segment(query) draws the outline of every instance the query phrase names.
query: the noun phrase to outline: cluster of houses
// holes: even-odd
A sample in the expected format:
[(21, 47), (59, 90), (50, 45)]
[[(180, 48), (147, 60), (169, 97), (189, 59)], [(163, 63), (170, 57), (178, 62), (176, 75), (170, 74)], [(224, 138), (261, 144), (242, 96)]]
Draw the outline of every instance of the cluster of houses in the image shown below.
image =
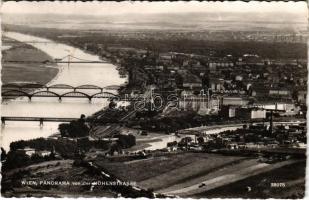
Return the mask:
[(307, 92), (306, 88), (307, 84), (306, 67), (307, 63), (305, 59), (273, 59), (263, 58), (255, 54), (245, 54), (239, 57), (228, 55), (221, 57), (212, 57), (194, 54), (173, 52), (168, 52), (162, 53), (142, 49), (126, 48), (115, 46), (106, 48), (101, 47), (102, 55), (111, 58), (123, 69), (127, 67), (120, 66), (128, 59), (135, 61), (129, 65), (134, 65), (129, 72), (129, 84), (135, 85), (141, 88), (146, 88), (147, 85), (156, 85), (158, 91), (184, 91), (178, 95), (185, 93), (189, 98), (196, 99), (201, 98), (200, 91), (205, 90), (206, 98), (206, 103), (203, 101), (184, 101), (179, 103), (184, 107), (189, 107), (204, 114), (215, 113), (231, 118), (235, 117), (258, 118), (266, 118), (265, 110), (273, 109), (288, 113), (287, 115), (296, 115), (300, 113), (299, 105), (305, 105)]
[[(292, 123), (288, 124), (277, 124), (270, 133), (269, 125), (265, 124), (252, 124), (241, 128), (237, 128), (225, 131), (219, 131), (218, 133), (208, 134), (202, 134), (203, 130), (201, 128), (200, 133), (194, 134), (194, 130), (191, 135), (187, 135), (178, 142), (174, 141), (167, 144), (166, 150), (170, 152), (174, 151), (183, 150), (197, 150), (222, 149), (220, 148), (233, 150), (240, 149), (262, 149), (283, 148), (287, 148), (306, 149), (306, 123), (299, 123), (295, 124)], [(185, 133), (190, 134), (190, 130)]]
[(42, 157), (49, 156), (54, 152), (56, 151), (39, 150), (33, 148), (27, 147), (26, 147), (22, 149), (18, 149), (17, 151), (24, 153), (28, 156), (30, 157), (35, 155), (38, 156)]

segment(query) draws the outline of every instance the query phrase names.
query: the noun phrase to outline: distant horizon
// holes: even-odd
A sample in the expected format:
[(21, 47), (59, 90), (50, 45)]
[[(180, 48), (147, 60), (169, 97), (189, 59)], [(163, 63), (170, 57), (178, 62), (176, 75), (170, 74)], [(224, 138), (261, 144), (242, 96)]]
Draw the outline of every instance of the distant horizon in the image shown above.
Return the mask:
[[(218, 17), (218, 21), (230, 21), (229, 17), (234, 17), (236, 18), (240, 16), (239, 20), (244, 21), (279, 21), (290, 22), (288, 21), (294, 22), (298, 20), (305, 22), (307, 22), (307, 17), (303, 17), (301, 14), (297, 13), (277, 11), (260, 13), (256, 11), (257, 12), (243, 12), (223, 11), (218, 12), (190, 12), (168, 13), (164, 12), (160, 13), (126, 13), (110, 14), (94, 15), (88, 14), (66, 13), (7, 13), (2, 15), (5, 20), (5, 16), (38, 16), (36, 15), (45, 16), (70, 16), (82, 18), (101, 18), (106, 17), (112, 19), (116, 19), (120, 17), (136, 17), (140, 16), (162, 18), (166, 17), (187, 16), (193, 15), (191, 16), (193, 17), (197, 16), (202, 17)], [(277, 18), (273, 18), (272, 15), (281, 16)], [(242, 17), (244, 15), (249, 15), (245, 18)], [(252, 15), (256, 15), (253, 19)], [(291, 18), (291, 16), (295, 16), (295, 18)], [(193, 20), (188, 18), (187, 20)], [(264, 20), (258, 20), (262, 18)], [(142, 18), (138, 20), (143, 20)]]
[[(97, 15), (85, 13), (16, 13), (12, 12), (8, 13), (3, 13), (3, 15), (62, 15), (81, 16), (89, 16), (94, 17), (109, 16), (113, 16), (132, 15), (157, 15), (161, 14), (166, 15), (173, 15), (200, 14), (216, 14), (220, 13), (231, 14), (240, 14), (257, 13), (261, 13), (258, 11), (249, 11), (245, 12), (227, 11), (209, 11), (205, 12), (199, 11), (200, 12), (195, 12), (191, 11), (193, 12), (168, 12), (148, 13), (140, 13), (136, 12), (124, 13), (119, 13), (105, 14)], [(264, 14), (288, 14), (297, 15), (301, 15), (304, 13), (298, 13), (286, 11), (287, 12), (279, 11), (265, 11)]]
[[(87, 2), (83, 3), (79, 2), (21, 2), (4, 2), (2, 8), (2, 24), (6, 24), (25, 25), (35, 27), (71, 28), (80, 29), (109, 29), (113, 28), (130, 29), (168, 29), (187, 30), (191, 29), (198, 30), (214, 30), (218, 29), (223, 30), (235, 30), (239, 29), (244, 30), (285, 30), (289, 29), (297, 32), (306, 30), (308, 15), (306, 3), (302, 2), (251, 2), (247, 3), (241, 2), (137, 2), (134, 3), (124, 2), (117, 3), (113, 2)], [(294, 9), (298, 9), (296, 13)], [(219, 27), (219, 22), (222, 22)]]
[[(138, 24), (139, 23), (155, 23), (159, 22), (174, 23), (176, 22), (181, 23), (190, 23), (194, 24), (204, 22), (230, 22), (236, 21), (240, 22), (265, 23), (284, 23), (289, 24), (293, 23), (296, 24), (300, 23), (303, 24), (307, 23), (307, 18), (297, 13), (289, 13), (280, 11), (259, 13), (260, 12), (244, 12), (240, 13), (238, 12), (225, 11), (221, 12), (202, 12), (170, 13), (126, 13), (112, 14), (98, 15), (84, 14), (82, 15), (74, 13), (8, 13), (2, 15), (2, 23), (20, 23), (22, 22), (27, 23), (27, 21), (45, 21), (50, 19), (52, 21), (56, 20), (67, 21), (77, 21), (102, 20), (102, 23), (124, 23), (130, 22)], [(272, 17), (276, 15), (276, 18)]]
[(185, 2), (131, 2), (127, 1), (121, 2), (13, 2), (3, 2), (1, 8), (1, 12), (3, 15), (10, 14), (51, 14), (74, 15), (107, 16), (105, 15), (139, 14), (174, 14), (197, 13), (283, 13), (301, 15), (307, 16), (308, 14), (307, 6), (306, 2), (258, 2), (254, 1), (246, 2), (199, 2), (195, 1)]

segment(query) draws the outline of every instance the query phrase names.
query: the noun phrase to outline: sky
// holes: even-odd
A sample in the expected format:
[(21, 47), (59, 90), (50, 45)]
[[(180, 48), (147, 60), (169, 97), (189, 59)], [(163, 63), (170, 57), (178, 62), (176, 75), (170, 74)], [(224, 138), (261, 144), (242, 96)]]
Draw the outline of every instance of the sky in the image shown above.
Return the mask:
[(11, 1), (7, 2), (2, 2), (1, 13), (6, 14), (6, 13), (33, 14), (41, 14), (45, 13), (52, 14), (73, 14), (96, 15), (113, 15), (133, 13), (151, 14), (152, 13), (177, 13), (200, 12), (262, 12), (285, 12), (298, 14), (307, 16), (307, 2), (250, 2), (248, 3), (239, 1), (233, 2), (199, 2), (195, 1), (185, 2), (131, 2), (127, 1), (123, 2), (49, 2), (30, 2), (22, 1), (20, 2)]

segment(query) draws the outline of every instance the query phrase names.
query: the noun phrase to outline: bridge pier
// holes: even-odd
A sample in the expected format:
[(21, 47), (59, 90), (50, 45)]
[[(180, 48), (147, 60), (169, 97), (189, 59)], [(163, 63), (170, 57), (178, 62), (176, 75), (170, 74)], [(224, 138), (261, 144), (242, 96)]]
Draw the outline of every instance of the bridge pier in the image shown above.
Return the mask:
[(42, 118), (40, 118), (40, 127), (43, 127), (43, 123), (44, 119)]
[(62, 102), (62, 98), (60, 96), (58, 100), (60, 104)]
[(5, 118), (3, 117), (1, 117), (1, 123), (3, 127), (5, 124)]

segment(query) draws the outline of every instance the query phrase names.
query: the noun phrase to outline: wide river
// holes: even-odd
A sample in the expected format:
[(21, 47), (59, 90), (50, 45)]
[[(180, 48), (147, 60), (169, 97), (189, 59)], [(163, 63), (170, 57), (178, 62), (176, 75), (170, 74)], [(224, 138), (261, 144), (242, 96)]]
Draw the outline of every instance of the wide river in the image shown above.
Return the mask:
[[(71, 118), (80, 117), (81, 114), (89, 115), (103, 108), (107, 105), (107, 100), (103, 99), (94, 99), (90, 104), (88, 99), (78, 98), (63, 98), (62, 102), (60, 103), (57, 98), (51, 97), (35, 97), (30, 101), (26, 98), (20, 98), (1, 104), (1, 116), (16, 116), (45, 117), (66, 117)], [(70, 63), (70, 65), (66, 64), (58, 64), (59, 71), (58, 75), (47, 85), (60, 84), (66, 84), (76, 86), (90, 84), (105, 87), (111, 85), (121, 85), (127, 80), (120, 77), (116, 68), (116, 66), (108, 63)], [(4, 149), (9, 150), (9, 144), (13, 141), (31, 139), (41, 137), (47, 137), (57, 132), (58, 126), (59, 123), (49, 122), (45, 122), (43, 127), (39, 127), (39, 122), (18, 122), (7, 121), (5, 126), (2, 126), (1, 136), (2, 146)], [(80, 59), (95, 61), (100, 61), (99, 57), (95, 55), (92, 55), (74, 47), (68, 45), (62, 44), (43, 38), (12, 32), (6, 32), (3, 34), (7, 37), (29, 44), (46, 53), (55, 59), (63, 58), (69, 54)], [(82, 92), (93, 94), (99, 92), (94, 90), (83, 90)], [(55, 89), (52, 91), (59, 93), (69, 92), (64, 90)], [(34, 43), (30, 41), (35, 41), (40, 43)]]

